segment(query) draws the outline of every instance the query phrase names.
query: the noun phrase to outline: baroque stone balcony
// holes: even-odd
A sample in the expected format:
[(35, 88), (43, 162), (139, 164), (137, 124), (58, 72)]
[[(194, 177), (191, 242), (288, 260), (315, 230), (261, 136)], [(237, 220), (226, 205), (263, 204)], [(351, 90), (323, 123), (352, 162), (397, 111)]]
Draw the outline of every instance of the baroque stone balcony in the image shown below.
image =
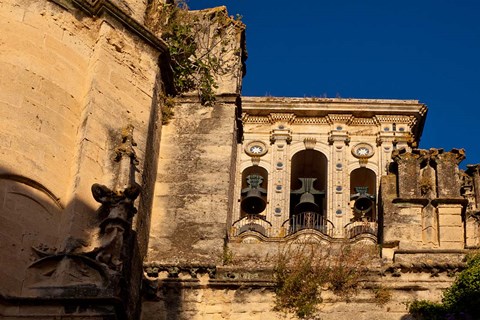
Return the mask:
[(284, 221), (280, 227), (275, 227), (261, 215), (247, 215), (235, 221), (230, 228), (230, 237), (237, 237), (246, 232), (254, 232), (265, 238), (282, 238), (290, 236), (302, 231), (310, 230), (314, 232), (318, 232), (328, 237), (333, 238), (343, 237), (348, 239), (352, 239), (360, 235), (369, 235), (377, 238), (378, 226), (377, 222), (367, 221), (357, 221), (349, 223), (344, 227), (343, 231), (340, 235), (330, 220), (324, 218), (321, 214), (312, 212), (306, 212), (295, 215)]
[(321, 214), (314, 212), (304, 212), (299, 214), (293, 215), (288, 219), (284, 222), (282, 226), (288, 226), (287, 231), (288, 229), (287, 235), (293, 234), (301, 230), (309, 229), (318, 231), (328, 236), (333, 237), (334, 225), (330, 220), (324, 218)]
[(378, 226), (377, 222), (365, 221), (356, 221), (348, 224), (344, 227), (345, 236), (348, 238), (352, 239), (361, 234), (369, 234), (373, 235), (377, 238), (378, 230)]
[(234, 237), (239, 235), (247, 231), (253, 231), (257, 232), (266, 237), (271, 237), (275, 235), (273, 231), (272, 224), (266, 220), (264, 216), (259, 215), (255, 214), (250, 214), (252, 215), (247, 215), (235, 221), (232, 225), (230, 232), (230, 236)]

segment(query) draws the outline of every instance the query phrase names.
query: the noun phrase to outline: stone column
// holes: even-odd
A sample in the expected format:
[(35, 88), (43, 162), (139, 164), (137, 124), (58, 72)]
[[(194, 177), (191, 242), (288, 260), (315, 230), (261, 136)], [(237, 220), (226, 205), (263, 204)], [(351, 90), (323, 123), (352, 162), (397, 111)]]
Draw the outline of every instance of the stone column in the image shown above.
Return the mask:
[(335, 237), (344, 237), (344, 227), (349, 221), (352, 216), (348, 205), (349, 197), (349, 184), (348, 171), (346, 157), (347, 147), (350, 141), (350, 137), (348, 133), (345, 129), (346, 123), (351, 116), (349, 114), (342, 117), (330, 114), (329, 117), (333, 123), (334, 130), (329, 133), (329, 138), (331, 163), (329, 166), (330, 177), (327, 186), (327, 195), (328, 207), (327, 218), (332, 222), (335, 227), (332, 235)]
[(436, 164), (437, 162), (437, 175), (438, 197), (441, 198), (456, 198), (460, 197), (460, 187), (458, 173), (458, 164), (465, 158), (465, 154), (463, 149), (453, 149), (449, 152), (442, 152), (441, 150), (437, 157)]
[[(285, 236), (286, 229), (281, 228), (283, 222), (289, 218), (289, 194), (288, 192), (290, 184), (288, 158), (291, 139), (292, 139), (291, 132), (286, 123), (277, 123), (275, 128), (271, 131), (272, 169), (270, 182), (271, 180), (273, 183), (273, 191), (270, 196), (270, 207), (271, 212), (268, 217), (272, 223), (273, 229), (279, 233), (277, 234), (272, 234), (272, 236)], [(294, 114), (288, 116), (289, 122), (293, 121)]]
[(400, 198), (415, 198), (420, 196), (419, 188), (419, 175), (420, 171), (419, 164), (419, 155), (408, 152), (404, 149), (399, 149), (401, 150), (396, 150), (392, 153), (392, 157), (398, 166), (398, 194)]

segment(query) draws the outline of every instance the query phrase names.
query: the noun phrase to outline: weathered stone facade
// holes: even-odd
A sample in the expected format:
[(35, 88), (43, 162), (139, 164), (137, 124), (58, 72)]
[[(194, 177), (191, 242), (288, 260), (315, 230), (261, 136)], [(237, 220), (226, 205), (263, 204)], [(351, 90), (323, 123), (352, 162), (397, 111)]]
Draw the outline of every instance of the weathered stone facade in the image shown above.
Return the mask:
[[(176, 98), (173, 117), (162, 127), (162, 108), (166, 97), (173, 92), (169, 53), (160, 31), (146, 28), (147, 1), (129, 0), (0, 0), (0, 62), (1, 67), (0, 90), (0, 317), (7, 319), (266, 319), (296, 318), (275, 310), (275, 259), (286, 246), (312, 242), (328, 249), (343, 243), (379, 248), (355, 295), (347, 299), (324, 287), (318, 315), (322, 319), (409, 319), (405, 304), (416, 299), (439, 299), (463, 265), (464, 254), (480, 245), (479, 217), (480, 179), (478, 165), (467, 166), (465, 173), (457, 167), (464, 157), (464, 150), (417, 149), (426, 116), (426, 106), (414, 100), (319, 99), (241, 97), (241, 81), (246, 57), (243, 28), (234, 23), (221, 25), (230, 30), (229, 52), (212, 51), (227, 61), (226, 73), (216, 75), (216, 105), (203, 107), (194, 91)], [(209, 18), (226, 14), (225, 7), (197, 13)], [(387, 292), (388, 299), (379, 299), (379, 291)]]

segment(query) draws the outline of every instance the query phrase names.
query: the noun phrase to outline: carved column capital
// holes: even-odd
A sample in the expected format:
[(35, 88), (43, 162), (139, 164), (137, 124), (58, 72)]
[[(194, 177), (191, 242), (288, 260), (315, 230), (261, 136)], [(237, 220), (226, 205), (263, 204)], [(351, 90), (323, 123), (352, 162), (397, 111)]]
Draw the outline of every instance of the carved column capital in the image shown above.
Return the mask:
[(412, 161), (419, 162), (422, 153), (418, 151), (420, 151), (421, 150), (409, 152), (404, 148), (400, 148), (402, 149), (396, 149), (392, 151), (392, 159), (396, 162), (398, 163), (403, 162), (410, 162)]
[(444, 161), (447, 161), (455, 163), (457, 165), (461, 163), (465, 158), (465, 153), (464, 149), (452, 149), (452, 150), (448, 152), (444, 152), (443, 153), (443, 149), (438, 149), (442, 151), (438, 154), (438, 158)]

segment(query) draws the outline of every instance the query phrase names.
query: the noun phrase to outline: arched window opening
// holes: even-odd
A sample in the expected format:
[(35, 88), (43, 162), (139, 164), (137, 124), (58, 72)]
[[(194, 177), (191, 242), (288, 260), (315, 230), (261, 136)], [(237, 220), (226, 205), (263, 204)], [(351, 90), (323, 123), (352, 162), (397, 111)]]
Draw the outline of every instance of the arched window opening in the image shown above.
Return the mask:
[(350, 199), (353, 200), (353, 217), (352, 221), (357, 221), (372, 222), (376, 221), (376, 175), (372, 170), (365, 168), (359, 168), (352, 171), (350, 175)]
[(268, 172), (264, 168), (257, 166), (253, 166), (245, 169), (242, 174), (241, 203), (241, 218), (242, 218), (248, 215), (259, 215), (265, 211), (267, 201), (268, 179)]
[(290, 234), (303, 229), (315, 229), (326, 233), (326, 220), (325, 215), (327, 203), (325, 197), (325, 191), (327, 187), (327, 158), (321, 153), (314, 150), (303, 150), (293, 156), (291, 164), (291, 180), (290, 203)]

